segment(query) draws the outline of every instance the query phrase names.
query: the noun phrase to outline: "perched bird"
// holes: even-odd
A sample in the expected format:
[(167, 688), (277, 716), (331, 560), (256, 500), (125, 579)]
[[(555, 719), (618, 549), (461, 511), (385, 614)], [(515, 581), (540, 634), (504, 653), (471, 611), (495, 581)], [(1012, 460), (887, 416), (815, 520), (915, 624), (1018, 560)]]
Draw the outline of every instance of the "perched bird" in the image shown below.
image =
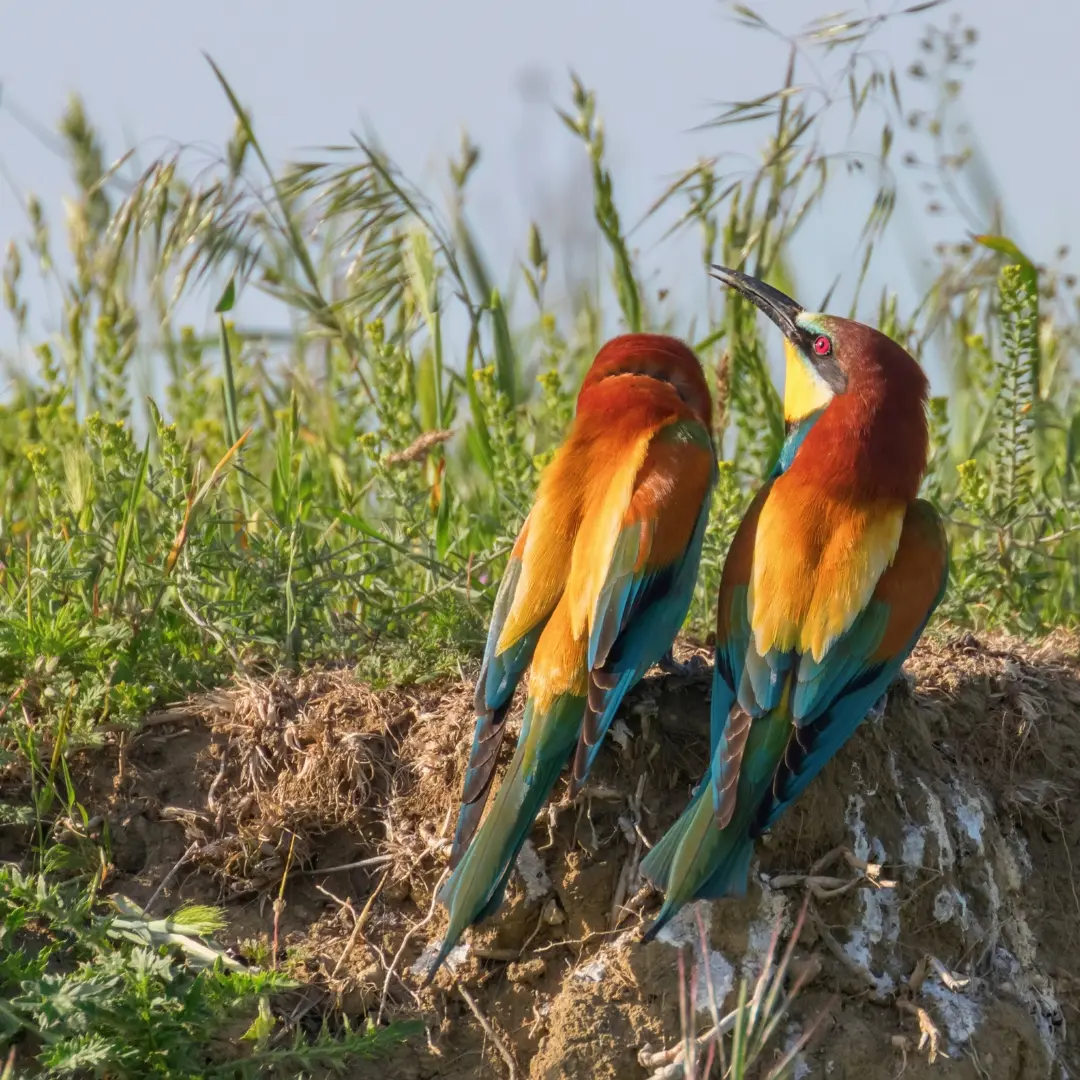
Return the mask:
[(741, 523), (726, 558), (719, 593), (711, 717), (710, 770), (682, 815), (642, 862), (642, 873), (666, 894), (661, 911), (644, 936), (648, 941), (689, 901), (745, 894), (754, 840), (775, 823), (872, 710), (884, 707), (884, 696), (945, 592), (948, 558), (946, 537), (936, 511), (916, 496), (928, 462), (927, 378), (906, 350), (873, 328), (838, 317), (807, 312), (778, 290), (736, 271), (714, 266), (715, 276), (757, 305), (785, 334), (786, 368), (784, 403), (787, 434), (778, 462)]
[[(443, 946), (428, 974), (430, 980), (465, 929), (498, 910), (516, 859), (537, 814), (573, 753), (572, 795), (581, 788), (624, 694), (669, 650), (691, 604), (717, 468), (711, 433), (711, 398), (698, 360), (686, 345), (672, 337), (628, 333), (601, 347), (582, 385), (570, 434), (541, 476), (535, 502), (517, 538), (496, 599), (475, 699), (477, 721), (450, 861), (453, 872), (439, 895), (450, 915)], [(481, 824), (514, 689), (529, 667), (528, 693), (516, 752), (488, 814)]]

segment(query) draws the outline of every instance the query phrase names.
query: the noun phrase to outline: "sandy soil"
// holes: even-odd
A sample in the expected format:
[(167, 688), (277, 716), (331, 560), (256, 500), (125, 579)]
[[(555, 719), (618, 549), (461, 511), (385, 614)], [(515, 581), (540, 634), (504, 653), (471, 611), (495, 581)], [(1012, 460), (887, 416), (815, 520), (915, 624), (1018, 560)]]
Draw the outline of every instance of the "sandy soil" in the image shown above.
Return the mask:
[(224, 904), (238, 954), (268, 956), (276, 933), (274, 899), (286, 879), (277, 927), (279, 961), (312, 980), (309, 989), (278, 1004), (293, 1025), (421, 1013), (428, 1035), (371, 1072), (389, 1080), (435, 1077), (623, 1078), (680, 1076), (680, 994), (694, 978), (697, 1032), (709, 1028), (708, 983), (722, 1012), (733, 1007), (742, 978), (752, 992), (776, 925), (787, 942), (805, 897), (810, 899), (786, 980), (802, 985), (759, 1060), (762, 1077), (811, 1026), (814, 1033), (792, 1062), (795, 1077), (1032, 1080), (1080, 1072), (1080, 896), (1073, 867), (1080, 859), (1080, 654), (1077, 640), (1060, 634), (1037, 644), (965, 635), (943, 644), (921, 644), (880, 723), (868, 723), (759, 847), (748, 897), (694, 908), (650, 946), (638, 942), (640, 926), (660, 904), (636, 873), (643, 851), (674, 819), (703, 771), (707, 746), (708, 678), (648, 677), (627, 702), (585, 794), (571, 805), (561, 781), (550, 810), (538, 820), (502, 912), (471, 935), (431, 990), (421, 991), (419, 962), (440, 939), (445, 915), (431, 900), (445, 864), (471, 727), (471, 685), (457, 683), (376, 693), (342, 669), (243, 682), (149, 719), (140, 733), (81, 757), (83, 802), (106, 819), (115, 869), (105, 887), (144, 904), (180, 861), (153, 910), (160, 915), (194, 899)]

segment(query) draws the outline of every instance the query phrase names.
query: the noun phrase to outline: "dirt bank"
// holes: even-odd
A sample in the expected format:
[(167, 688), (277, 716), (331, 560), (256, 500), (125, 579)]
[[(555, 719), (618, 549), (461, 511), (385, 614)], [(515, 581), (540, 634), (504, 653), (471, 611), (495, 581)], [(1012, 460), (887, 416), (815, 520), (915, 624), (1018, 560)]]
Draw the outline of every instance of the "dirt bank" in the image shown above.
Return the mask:
[(704, 1004), (707, 969), (716, 995), (732, 1005), (740, 978), (755, 978), (777, 920), (788, 934), (807, 890), (813, 895), (792, 964), (809, 979), (763, 1060), (769, 1065), (815, 1018), (822, 1021), (795, 1063), (795, 1076), (892, 1080), (895, 1076), (1032, 1080), (1080, 1073), (1080, 897), (1073, 864), (1080, 861), (1080, 664), (1076, 639), (1058, 635), (1034, 646), (1001, 637), (922, 645), (892, 692), (884, 721), (866, 725), (761, 845), (748, 898), (701, 907), (705, 949), (692, 911), (653, 945), (638, 944), (638, 928), (659, 904), (637, 877), (637, 862), (684, 805), (705, 764), (708, 679), (648, 678), (632, 697), (600, 757), (589, 791), (572, 805), (560, 783), (552, 810), (537, 823), (501, 915), (471, 936), (432, 990), (421, 992), (414, 965), (441, 934), (445, 914), (431, 902), (444, 865), (472, 723), (470, 684), (374, 693), (343, 670), (244, 683), (156, 718), (128, 746), (87, 756), (89, 808), (109, 821), (116, 870), (106, 887), (145, 903), (185, 852), (189, 855), (155, 904), (159, 914), (195, 898), (227, 905), (232, 939), (248, 954), (265, 953), (274, 935), (274, 898), (286, 876), (278, 930), (283, 956), (320, 986), (282, 1007), (294, 1022), (315, 1023), (341, 1009), (351, 1018), (423, 1011), (429, 1035), (378, 1072), (389, 1080), (508, 1076), (544, 1078), (646, 1078), (663, 1068), (657, 1053), (679, 1043), (679, 942)]

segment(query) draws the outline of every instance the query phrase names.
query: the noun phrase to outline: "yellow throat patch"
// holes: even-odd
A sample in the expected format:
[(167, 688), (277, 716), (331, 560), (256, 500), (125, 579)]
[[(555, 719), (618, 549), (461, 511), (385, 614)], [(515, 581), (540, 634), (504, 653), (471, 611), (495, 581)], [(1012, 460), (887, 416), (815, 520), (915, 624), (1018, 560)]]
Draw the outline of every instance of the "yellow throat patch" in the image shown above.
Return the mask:
[(786, 363), (784, 399), (785, 421), (796, 422), (828, 404), (833, 396), (833, 391), (802, 356), (791, 342), (785, 338), (784, 343)]

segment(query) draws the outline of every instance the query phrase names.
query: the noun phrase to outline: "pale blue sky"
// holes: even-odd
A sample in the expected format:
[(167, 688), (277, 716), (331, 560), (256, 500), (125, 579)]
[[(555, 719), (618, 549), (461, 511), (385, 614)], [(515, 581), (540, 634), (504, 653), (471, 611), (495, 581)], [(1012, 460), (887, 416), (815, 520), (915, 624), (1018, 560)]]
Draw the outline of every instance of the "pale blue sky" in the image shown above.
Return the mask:
[[(371, 129), (412, 178), (437, 192), (463, 126), (484, 150), (472, 191), (471, 213), (499, 279), (507, 276), (531, 218), (567, 230), (588, 219), (590, 198), (583, 151), (555, 117), (550, 103), (568, 104), (570, 67), (598, 92), (624, 223), (634, 222), (674, 174), (703, 154), (754, 149), (763, 132), (746, 129), (691, 130), (717, 113), (716, 102), (754, 95), (777, 85), (786, 53), (783, 44), (735, 26), (727, 6), (715, 0), (552, 0), (539, 5), (490, 0), (435, 2), (196, 0), (168, 5), (152, 0), (37, 0), (26, 2), (0, 5), (0, 81), (6, 101), (46, 125), (55, 124), (71, 89), (82, 93), (113, 157), (135, 144), (144, 162), (178, 142), (221, 146), (233, 128), (230, 110), (200, 51), (213, 55), (254, 115), (262, 139), (274, 160), (306, 148), (347, 140), (351, 130)], [(876, 42), (906, 66), (927, 18), (943, 23), (952, 9), (973, 17), (982, 37), (964, 95), (965, 108), (1007, 198), (1017, 238), (1042, 260), (1076, 238), (1078, 153), (1071, 117), (1080, 93), (1080, 5), (1073, 0), (1028, 0), (1024, 4), (968, 0), (887, 27)], [(35, 190), (45, 202), (57, 238), (63, 229), (59, 199), (68, 186), (65, 166), (26, 131), (0, 103), (0, 164), (20, 191)], [(851, 261), (858, 220), (841, 202), (807, 229), (796, 270), (808, 304), (818, 301), (827, 282)], [(698, 237), (653, 249), (645, 232), (650, 282), (679, 290), (680, 310), (695, 310), (710, 287), (700, 270)], [(904, 234), (878, 271), (908, 299), (916, 294), (904, 247), (924, 251), (931, 227), (956, 238), (960, 222), (930, 223), (909, 179), (901, 207)], [(828, 0), (759, 0), (758, 11), (790, 32), (833, 6)], [(26, 232), (25, 218), (8, 180), (0, 180), (0, 241)], [(548, 243), (557, 254), (560, 239), (552, 232)], [(13, 340), (5, 325), (0, 342)]]

